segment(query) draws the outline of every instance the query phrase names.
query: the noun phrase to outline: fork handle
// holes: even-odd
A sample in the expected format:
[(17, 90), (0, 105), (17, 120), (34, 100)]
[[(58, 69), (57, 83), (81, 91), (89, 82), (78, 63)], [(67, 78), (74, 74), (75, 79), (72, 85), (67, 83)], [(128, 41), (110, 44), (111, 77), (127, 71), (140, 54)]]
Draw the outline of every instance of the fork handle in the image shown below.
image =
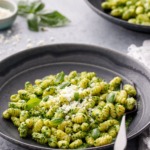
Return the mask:
[(118, 135), (117, 136), (114, 147), (114, 150), (125, 150), (127, 143), (126, 129), (125, 120), (125, 115), (123, 115), (121, 122), (121, 123)]

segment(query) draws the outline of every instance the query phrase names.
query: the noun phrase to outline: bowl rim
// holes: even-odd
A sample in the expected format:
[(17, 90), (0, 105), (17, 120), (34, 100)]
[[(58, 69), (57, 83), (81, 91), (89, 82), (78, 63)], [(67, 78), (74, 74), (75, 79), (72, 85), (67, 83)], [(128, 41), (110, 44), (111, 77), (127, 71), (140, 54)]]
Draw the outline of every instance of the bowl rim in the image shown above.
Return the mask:
[[(0, 19), (0, 22), (2, 20), (6, 20), (11, 18), (17, 14), (18, 9), (17, 5), (14, 1), (10, 0), (1, 0), (1, 2), (5, 2), (4, 3), (12, 5), (14, 7), (14, 11), (12, 11), (11, 15), (8, 16), (4, 18)], [(10, 10), (9, 8), (8, 10)], [(0, 5), (0, 7), (1, 7), (1, 6)], [(3, 7), (2, 6), (2, 8), (3, 8)]]

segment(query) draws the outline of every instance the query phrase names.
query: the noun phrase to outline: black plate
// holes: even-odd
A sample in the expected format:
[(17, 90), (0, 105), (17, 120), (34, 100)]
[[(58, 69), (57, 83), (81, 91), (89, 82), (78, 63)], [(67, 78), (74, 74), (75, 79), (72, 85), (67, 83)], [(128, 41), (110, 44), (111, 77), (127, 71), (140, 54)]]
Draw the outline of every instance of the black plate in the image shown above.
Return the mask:
[[(12, 142), (25, 147), (46, 150), (50, 149), (49, 147), (37, 144), (37, 143), (30, 139), (20, 139), (17, 129), (11, 122), (6, 120), (2, 118), (2, 114), (5, 109), (7, 109), (10, 95), (16, 93), (20, 89), (24, 88), (24, 84), (27, 80), (32, 82), (36, 79), (41, 78), (47, 75), (51, 74), (55, 74), (61, 71), (68, 73), (73, 70), (82, 71), (93, 71), (97, 73), (97, 75), (103, 78), (108, 81), (114, 77), (118, 75), (122, 77), (124, 82), (130, 83), (133, 82), (135, 83), (140, 97), (138, 100), (139, 106), (138, 111), (134, 119), (129, 128), (127, 136), (128, 136), (128, 140), (138, 135), (149, 125), (150, 117), (150, 102), (149, 104), (150, 96), (149, 92), (150, 86), (150, 73), (140, 64), (129, 57), (120, 53), (99, 47), (92, 46), (88, 45), (66, 44), (62, 44), (58, 45), (54, 45), (35, 48), (24, 51), (11, 56), (0, 63), (0, 135), (6, 139)], [(114, 145), (113, 143), (106, 146), (100, 147), (100, 149), (109, 147)]]
[(101, 3), (105, 1), (103, 0), (85, 0), (90, 7), (91, 8), (98, 14), (104, 18), (116, 24), (128, 29), (140, 32), (150, 33), (150, 26), (140, 25), (132, 24), (127, 22), (127, 21), (114, 17), (110, 15), (105, 12), (104, 11), (101, 7)]

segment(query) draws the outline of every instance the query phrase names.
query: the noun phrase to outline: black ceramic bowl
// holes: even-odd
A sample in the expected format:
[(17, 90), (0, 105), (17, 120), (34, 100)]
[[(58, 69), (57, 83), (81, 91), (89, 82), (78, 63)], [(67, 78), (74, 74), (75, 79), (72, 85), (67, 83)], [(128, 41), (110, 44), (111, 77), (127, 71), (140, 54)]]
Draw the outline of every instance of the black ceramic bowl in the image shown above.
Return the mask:
[(118, 25), (128, 29), (140, 32), (150, 33), (150, 26), (140, 25), (133, 24), (129, 23), (126, 21), (112, 16), (105, 12), (104, 11), (101, 7), (101, 3), (105, 1), (106, 0), (85, 0), (90, 8), (92, 8), (92, 10), (93, 10), (98, 14), (104, 18)]
[[(2, 118), (2, 114), (5, 109), (7, 109), (10, 95), (16, 93), (20, 89), (24, 88), (24, 84), (27, 80), (32, 82), (36, 79), (41, 78), (47, 75), (51, 74), (55, 74), (61, 71), (68, 73), (73, 70), (77, 70), (78, 72), (85, 71), (92, 71), (96, 72), (98, 76), (104, 78), (107, 82), (111, 79), (116, 76), (121, 76), (124, 83), (129, 83), (134, 82), (140, 96), (138, 99), (138, 111), (129, 127), (127, 134), (128, 140), (135, 137), (141, 133), (149, 125), (150, 117), (150, 102), (149, 104), (150, 96), (149, 92), (150, 88), (150, 74), (146, 68), (142, 65), (124, 54), (113, 51), (99, 47), (87, 45), (67, 44), (60, 44), (55, 45), (45, 46), (31, 49), (21, 52), (9, 57), (1, 62), (0, 63), (0, 135), (4, 138), (23, 147), (27, 147), (29, 149), (35, 149), (50, 150), (49, 146), (41, 145), (28, 138), (24, 139), (20, 138), (16, 127), (9, 121)], [(113, 146), (113, 143), (108, 145), (96, 148), (86, 148), (89, 149), (98, 149), (107, 148)]]

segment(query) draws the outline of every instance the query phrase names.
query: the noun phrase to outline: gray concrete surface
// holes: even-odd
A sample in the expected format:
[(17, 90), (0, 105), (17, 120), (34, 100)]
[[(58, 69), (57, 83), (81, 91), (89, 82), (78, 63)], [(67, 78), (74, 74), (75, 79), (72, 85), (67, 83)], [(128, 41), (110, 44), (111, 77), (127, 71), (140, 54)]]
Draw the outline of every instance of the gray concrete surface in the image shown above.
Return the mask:
[[(140, 46), (144, 40), (150, 39), (150, 34), (146, 34), (128, 30), (116, 25), (109, 22), (105, 20), (92, 11), (87, 5), (84, 0), (43, 0), (46, 4), (46, 8), (54, 9), (58, 10), (68, 17), (72, 21), (67, 27), (59, 28), (50, 28), (46, 30), (48, 31), (42, 32), (32, 32), (28, 30), (26, 22), (24, 18), (18, 17), (11, 29), (3, 31), (0, 31), (0, 61), (9, 56), (13, 54), (26, 49), (29, 47), (48, 44), (61, 43), (80, 43), (96, 45), (125, 53), (127, 52), (127, 48), (133, 43), (138, 46)], [(0, 150), (28, 150), (8, 142), (2, 138), (0, 138)], [(138, 142), (140, 138), (134, 138), (136, 139), (129, 141), (127, 150), (137, 150), (139, 146)], [(142, 145), (142, 143), (139, 144)], [(139, 149), (142, 150), (142, 148)]]

